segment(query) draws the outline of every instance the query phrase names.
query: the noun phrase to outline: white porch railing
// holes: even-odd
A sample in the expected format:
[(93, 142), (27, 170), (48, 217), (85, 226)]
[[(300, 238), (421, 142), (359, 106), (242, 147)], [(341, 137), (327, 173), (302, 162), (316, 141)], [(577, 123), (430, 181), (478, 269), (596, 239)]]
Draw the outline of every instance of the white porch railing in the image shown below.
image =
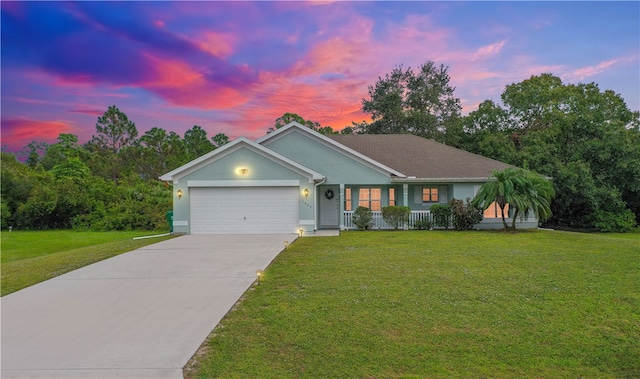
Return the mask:
[[(433, 222), (431, 214), (429, 211), (411, 211), (408, 225), (405, 227), (409, 229), (414, 229), (414, 225), (416, 221), (428, 220), (429, 222)], [(372, 224), (371, 229), (393, 229), (393, 227), (385, 222), (382, 216), (382, 211), (372, 211), (373, 216), (373, 220)], [(355, 229), (357, 228), (353, 221), (353, 211), (345, 211), (343, 215), (343, 224), (345, 229)], [(404, 229), (404, 227), (400, 227), (400, 229)]]

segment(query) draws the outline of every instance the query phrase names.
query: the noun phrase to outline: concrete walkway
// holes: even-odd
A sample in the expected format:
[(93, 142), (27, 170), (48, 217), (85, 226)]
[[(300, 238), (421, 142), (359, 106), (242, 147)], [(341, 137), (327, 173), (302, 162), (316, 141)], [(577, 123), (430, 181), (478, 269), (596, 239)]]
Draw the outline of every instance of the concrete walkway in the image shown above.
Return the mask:
[(284, 247), (284, 241), (292, 242), (297, 235), (236, 235), (232, 236), (189, 235), (162, 242), (85, 267), (1, 298), (1, 378), (155, 378), (182, 378), (182, 368), (221, 319), (254, 281), (257, 269), (265, 269)]

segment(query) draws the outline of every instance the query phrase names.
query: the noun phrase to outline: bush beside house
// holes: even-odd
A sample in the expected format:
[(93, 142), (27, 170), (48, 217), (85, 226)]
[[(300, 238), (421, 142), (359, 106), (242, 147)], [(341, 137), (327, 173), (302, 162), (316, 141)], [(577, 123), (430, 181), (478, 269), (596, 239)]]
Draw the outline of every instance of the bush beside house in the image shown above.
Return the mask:
[(353, 214), (353, 223), (357, 226), (358, 230), (367, 230), (371, 228), (373, 221), (373, 215), (370, 209), (362, 206), (358, 206)]
[(462, 200), (453, 198), (451, 202), (451, 214), (453, 226), (457, 230), (470, 230), (483, 219), (483, 211), (480, 209), (471, 205), (468, 198), (466, 204)]
[(437, 227), (442, 227), (447, 231), (451, 223), (451, 206), (448, 204), (433, 204), (430, 209), (433, 219), (433, 224)]
[(397, 230), (399, 227), (403, 227), (408, 224), (411, 212), (411, 209), (407, 206), (388, 206), (386, 207), (382, 207), (382, 214), (383, 220)]

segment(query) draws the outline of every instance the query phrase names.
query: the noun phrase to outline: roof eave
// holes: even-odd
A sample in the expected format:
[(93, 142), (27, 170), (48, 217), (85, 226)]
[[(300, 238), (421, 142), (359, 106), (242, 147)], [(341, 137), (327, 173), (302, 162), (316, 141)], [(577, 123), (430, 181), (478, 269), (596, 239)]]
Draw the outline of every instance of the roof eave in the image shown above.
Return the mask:
[(487, 177), (441, 177), (427, 178), (409, 177), (404, 178), (391, 178), (391, 183), (464, 183), (485, 182), (490, 179)]

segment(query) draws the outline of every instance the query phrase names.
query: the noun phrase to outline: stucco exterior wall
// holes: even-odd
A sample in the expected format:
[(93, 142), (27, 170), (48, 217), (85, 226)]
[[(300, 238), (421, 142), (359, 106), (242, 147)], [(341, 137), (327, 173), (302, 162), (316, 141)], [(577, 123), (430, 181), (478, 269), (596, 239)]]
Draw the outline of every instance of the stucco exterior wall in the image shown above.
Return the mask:
[(322, 143), (301, 133), (295, 129), (272, 140), (265, 141), (264, 146), (282, 155), (326, 176), (326, 184), (369, 184), (382, 185), (390, 183), (390, 175), (373, 168), (326, 146)]
[[(300, 220), (314, 220), (314, 212), (313, 205), (315, 200), (313, 194), (314, 184), (305, 176), (273, 161), (260, 154), (245, 147), (240, 148), (202, 167), (179, 178), (173, 189), (174, 213), (174, 233), (189, 233), (190, 213), (189, 181), (209, 181), (213, 180), (236, 181), (241, 185), (243, 181), (259, 186), (260, 181), (271, 181), (294, 180), (300, 181), (299, 192), (300, 196), (299, 203)], [(179, 189), (184, 194), (180, 200), (177, 195)], [(309, 191), (308, 197), (303, 196), (305, 188)], [(240, 173), (241, 168), (248, 169), (245, 174)]]
[[(421, 211), (426, 211), (430, 209), (433, 204), (442, 204), (450, 202), (452, 190), (458, 184), (448, 184), (426, 183), (424, 184), (410, 184), (409, 187), (408, 205), (412, 210)], [(422, 187), (438, 188), (439, 192), (439, 202), (422, 202)]]
[(466, 202), (467, 198), (471, 200), (475, 197), (476, 188), (479, 188), (483, 183), (457, 183), (452, 186), (452, 195), (450, 200), (453, 198), (459, 199)]

